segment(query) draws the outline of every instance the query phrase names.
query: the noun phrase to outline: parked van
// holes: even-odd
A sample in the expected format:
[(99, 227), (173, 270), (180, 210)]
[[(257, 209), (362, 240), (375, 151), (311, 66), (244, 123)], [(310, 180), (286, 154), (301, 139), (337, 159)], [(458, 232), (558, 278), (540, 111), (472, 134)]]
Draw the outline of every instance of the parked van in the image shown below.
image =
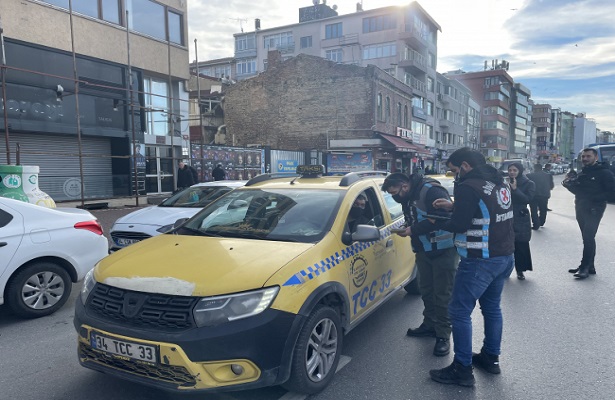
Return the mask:
[(508, 174), (508, 167), (513, 163), (520, 163), (523, 167), (525, 171), (523, 172), (528, 173), (533, 172), (533, 166), (531, 162), (529, 160), (525, 159), (509, 159), (503, 161), (501, 166), (498, 168), (500, 172), (501, 170), (502, 175), (507, 176)]

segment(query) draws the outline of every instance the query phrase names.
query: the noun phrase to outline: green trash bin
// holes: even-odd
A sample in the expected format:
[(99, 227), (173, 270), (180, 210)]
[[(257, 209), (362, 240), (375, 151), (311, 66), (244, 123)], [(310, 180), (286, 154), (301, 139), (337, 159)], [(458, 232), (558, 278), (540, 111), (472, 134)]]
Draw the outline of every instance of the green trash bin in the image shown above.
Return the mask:
[(56, 204), (50, 196), (39, 189), (38, 182), (39, 166), (0, 165), (0, 197), (9, 198), (50, 208), (55, 208)]

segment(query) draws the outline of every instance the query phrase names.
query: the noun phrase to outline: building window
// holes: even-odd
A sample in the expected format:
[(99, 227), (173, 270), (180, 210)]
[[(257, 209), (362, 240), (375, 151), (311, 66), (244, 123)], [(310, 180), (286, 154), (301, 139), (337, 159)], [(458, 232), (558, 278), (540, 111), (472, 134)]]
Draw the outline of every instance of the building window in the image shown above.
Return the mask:
[(110, 22), (117, 24), (120, 24), (121, 19), (120, 18), (120, 6), (118, 0), (101, 0), (101, 6), (102, 14), (101, 19)]
[(236, 71), (237, 75), (240, 75), (253, 74), (257, 72), (256, 67), (256, 59), (245, 59), (247, 60), (242, 60), (237, 62), (236, 67)]
[(72, 10), (78, 13), (96, 18), (100, 17), (98, 11), (98, 0), (79, 0), (81, 1), (76, 1), (72, 3)]
[(386, 122), (390, 122), (391, 120), (391, 102), (389, 97), (387, 95), (385, 102), (385, 114)]
[(264, 48), (272, 50), (273, 49), (287, 49), (291, 47), (294, 47), (294, 43), (293, 36), (292, 32), (283, 32), (281, 33), (264, 36), (263, 41), (264, 39)]
[(340, 23), (330, 24), (325, 26), (325, 39), (339, 38), (343, 36), (342, 22), (338, 22)]
[[(116, 24), (120, 24), (120, 0), (81, 0), (72, 2), (72, 10), (77, 13), (95, 18), (104, 20)], [(43, 0), (44, 2), (55, 5), (69, 10), (69, 0)]]
[(184, 44), (183, 37), (182, 17), (181, 15), (171, 11), (168, 11), (167, 15), (168, 19), (168, 39), (170, 42), (182, 45)]
[(238, 52), (249, 50), (253, 50), (256, 49), (256, 39), (254, 34), (250, 35), (247, 35), (236, 37), (235, 42), (235, 51)]
[(428, 54), (428, 64), (431, 68), (436, 69), (436, 65), (437, 63), (435, 55), (430, 52)]
[(325, 58), (332, 61), (336, 62), (341, 63), (343, 59), (343, 54), (342, 49), (337, 49), (333, 50), (327, 50), (325, 53)]
[(144, 96), (145, 106), (147, 110), (146, 115), (146, 133), (161, 136), (165, 136), (169, 135), (169, 126), (168, 122), (169, 114), (169, 97), (168, 82), (151, 78), (144, 78)]
[(160, 39), (164, 40), (166, 36), (165, 27), (165, 9), (163, 5), (155, 3), (149, 0), (126, 0), (126, 7), (129, 12), (129, 19), (128, 24), (129, 28), (141, 33)]
[(404, 107), (403, 124), (404, 128), (407, 128), (409, 123), (408, 118), (409, 114), (408, 111), (408, 107), (406, 104)]
[(396, 114), (397, 118), (397, 126), (400, 127), (402, 126), (402, 107), (401, 103), (397, 103), (397, 110)]
[(396, 28), (396, 18), (393, 16), (388, 14), (384, 15), (366, 18), (363, 19), (363, 33), (377, 32)]
[(429, 77), (427, 77), (427, 90), (433, 93), (434, 91), (434, 82), (433, 78)]
[(379, 93), (377, 97), (377, 116), (378, 120), (382, 121), (383, 119), (383, 115), (382, 98), (382, 94)]
[(433, 116), (433, 109), (434, 103), (430, 101), (427, 101), (427, 105), (426, 110), (428, 115)]
[(307, 48), (311, 48), (312, 46), (312, 36), (306, 36), (300, 38), (300, 48), (302, 49)]
[(396, 46), (395, 42), (389, 42), (391, 43), (386, 43), (371, 45), (364, 46), (363, 51), (363, 59), (365, 60), (385, 57), (396, 56)]

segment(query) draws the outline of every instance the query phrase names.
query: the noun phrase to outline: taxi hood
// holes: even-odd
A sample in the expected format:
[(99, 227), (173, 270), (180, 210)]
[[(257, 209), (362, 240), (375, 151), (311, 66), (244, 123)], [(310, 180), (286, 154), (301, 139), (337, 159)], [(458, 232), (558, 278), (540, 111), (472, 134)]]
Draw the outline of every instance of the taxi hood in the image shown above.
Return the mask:
[(315, 244), (267, 241), (248, 239), (171, 235), (167, 234), (145, 240), (114, 253), (102, 260), (95, 270), (95, 277), (98, 282), (125, 289), (151, 293), (190, 296), (208, 296), (232, 293), (261, 288), (274, 273), (298, 256), (313, 247)]

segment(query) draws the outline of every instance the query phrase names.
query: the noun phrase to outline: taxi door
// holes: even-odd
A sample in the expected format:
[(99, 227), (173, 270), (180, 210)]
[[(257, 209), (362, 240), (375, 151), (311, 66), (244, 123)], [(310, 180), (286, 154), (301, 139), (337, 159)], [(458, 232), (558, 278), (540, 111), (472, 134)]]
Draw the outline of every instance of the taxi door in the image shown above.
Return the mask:
[(389, 193), (381, 191), (381, 197), (384, 201), (383, 210), (385, 214), (386, 231), (388, 241), (392, 247), (394, 256), (387, 259), (388, 264), (388, 268), (391, 272), (391, 286), (394, 288), (400, 285), (410, 277), (415, 267), (415, 257), (411, 247), (410, 237), (402, 237), (389, 231), (392, 227), (397, 228), (405, 224), (405, 221), (401, 205), (395, 201)]
[[(349, 276), (349, 289), (351, 322), (361, 317), (381, 301), (387, 292), (391, 290), (391, 277), (392, 271), (390, 267), (395, 256), (395, 249), (390, 239), (383, 236), (385, 226), (380, 203), (374, 189), (370, 188), (362, 192), (366, 199), (365, 213), (369, 222), (364, 223), (378, 227), (381, 233), (380, 240), (373, 242), (363, 242), (353, 241), (351, 245), (346, 248), (347, 254), (344, 258)], [(349, 197), (354, 200), (352, 196)]]

